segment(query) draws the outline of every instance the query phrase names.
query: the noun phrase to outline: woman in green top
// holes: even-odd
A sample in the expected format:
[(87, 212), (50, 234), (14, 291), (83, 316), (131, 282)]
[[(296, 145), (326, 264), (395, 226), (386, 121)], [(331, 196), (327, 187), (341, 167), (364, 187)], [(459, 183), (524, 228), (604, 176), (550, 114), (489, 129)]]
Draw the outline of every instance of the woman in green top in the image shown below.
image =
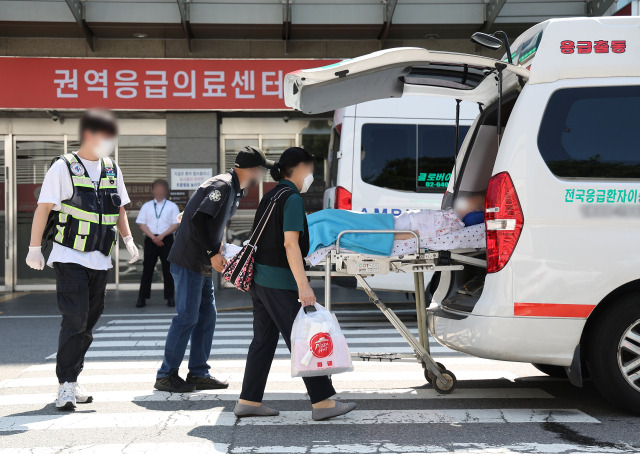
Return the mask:
[[(278, 183), (276, 187), (264, 195), (257, 210), (254, 222), (254, 229), (264, 214), (271, 200), (275, 200), (275, 206), (256, 245), (254, 285), (251, 291), (254, 317), (254, 337), (249, 348), (241, 395), (234, 412), (237, 416), (277, 416), (279, 412), (262, 404), (265, 385), (281, 333), (290, 351), (290, 338), (294, 320), (300, 308), (314, 305), (316, 298), (305, 274), (304, 257), (308, 254), (309, 238), (303, 199), (300, 195), (308, 190), (313, 180), (313, 155), (301, 148), (293, 147), (284, 151), (279, 160), (271, 170), (271, 175)], [(329, 398), (336, 394), (328, 376), (303, 378), (312, 404), (312, 419), (322, 420), (347, 413), (355, 408), (355, 403), (338, 402)]]

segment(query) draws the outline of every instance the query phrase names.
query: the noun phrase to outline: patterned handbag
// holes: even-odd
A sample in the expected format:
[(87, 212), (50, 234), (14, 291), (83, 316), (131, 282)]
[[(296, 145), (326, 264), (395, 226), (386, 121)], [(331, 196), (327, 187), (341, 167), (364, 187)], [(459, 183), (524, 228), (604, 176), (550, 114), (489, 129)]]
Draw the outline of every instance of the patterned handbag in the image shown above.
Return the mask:
[(254, 258), (256, 246), (275, 207), (277, 199), (290, 188), (286, 187), (276, 193), (270, 201), (248, 242), (236, 255), (227, 262), (222, 272), (222, 277), (227, 281), (231, 283), (239, 290), (243, 292), (249, 292), (252, 286), (254, 271)]

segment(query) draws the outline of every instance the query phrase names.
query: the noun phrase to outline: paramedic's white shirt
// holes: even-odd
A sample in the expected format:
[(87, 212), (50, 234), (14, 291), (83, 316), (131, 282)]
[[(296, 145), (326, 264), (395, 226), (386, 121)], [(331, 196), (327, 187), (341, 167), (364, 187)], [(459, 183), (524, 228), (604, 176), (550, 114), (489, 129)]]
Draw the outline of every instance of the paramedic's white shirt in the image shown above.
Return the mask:
[[(177, 218), (179, 214), (179, 207), (173, 202), (166, 200), (166, 206), (164, 201), (158, 202), (155, 200), (144, 203), (136, 220), (137, 224), (145, 224), (153, 234), (157, 235), (164, 232), (173, 225), (178, 223)], [(154, 207), (154, 201), (155, 203), (155, 210)]]
[[(69, 170), (64, 160), (58, 159), (51, 167), (46, 174), (42, 186), (38, 203), (54, 203), (53, 210), (59, 211), (61, 207), (61, 202), (72, 197), (73, 193), (73, 187)], [(52, 267), (54, 262), (65, 263), (75, 263), (91, 269), (100, 270), (106, 270), (112, 268), (111, 258), (98, 251), (82, 252), (61, 245), (53, 242), (53, 247), (46, 264)], [(89, 161), (78, 157), (84, 165), (93, 183), (99, 181), (101, 172), (101, 160)], [(122, 173), (120, 169), (116, 164), (117, 172), (117, 191), (122, 201), (122, 205), (126, 205), (130, 200), (124, 184)]]

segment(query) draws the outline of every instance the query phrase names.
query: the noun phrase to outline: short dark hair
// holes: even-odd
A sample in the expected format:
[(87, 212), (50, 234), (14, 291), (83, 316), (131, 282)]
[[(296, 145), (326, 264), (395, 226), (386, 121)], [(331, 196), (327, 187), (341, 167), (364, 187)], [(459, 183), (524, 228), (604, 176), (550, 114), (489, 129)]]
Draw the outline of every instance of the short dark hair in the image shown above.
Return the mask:
[(92, 109), (86, 111), (81, 118), (79, 128), (80, 140), (82, 140), (84, 131), (97, 132), (103, 132), (115, 136), (118, 134), (117, 121), (113, 113), (107, 110)]
[(154, 180), (151, 186), (152, 191), (154, 189), (157, 184), (161, 185), (165, 188), (168, 193), (170, 189), (168, 181), (164, 179), (158, 179)]

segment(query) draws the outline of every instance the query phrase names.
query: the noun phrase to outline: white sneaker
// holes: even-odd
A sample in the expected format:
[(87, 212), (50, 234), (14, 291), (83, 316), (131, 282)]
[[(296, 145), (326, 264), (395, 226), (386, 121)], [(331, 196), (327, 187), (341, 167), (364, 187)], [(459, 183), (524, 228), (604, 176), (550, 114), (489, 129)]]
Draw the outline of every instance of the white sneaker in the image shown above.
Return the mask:
[(87, 394), (83, 388), (76, 382), (71, 384), (75, 385), (74, 386), (74, 388), (75, 398), (77, 403), (90, 403), (93, 401), (93, 397)]
[(69, 411), (75, 409), (76, 405), (75, 387), (73, 383), (66, 382), (59, 386), (58, 392), (58, 396), (55, 404), (57, 408), (61, 410), (65, 410)]

